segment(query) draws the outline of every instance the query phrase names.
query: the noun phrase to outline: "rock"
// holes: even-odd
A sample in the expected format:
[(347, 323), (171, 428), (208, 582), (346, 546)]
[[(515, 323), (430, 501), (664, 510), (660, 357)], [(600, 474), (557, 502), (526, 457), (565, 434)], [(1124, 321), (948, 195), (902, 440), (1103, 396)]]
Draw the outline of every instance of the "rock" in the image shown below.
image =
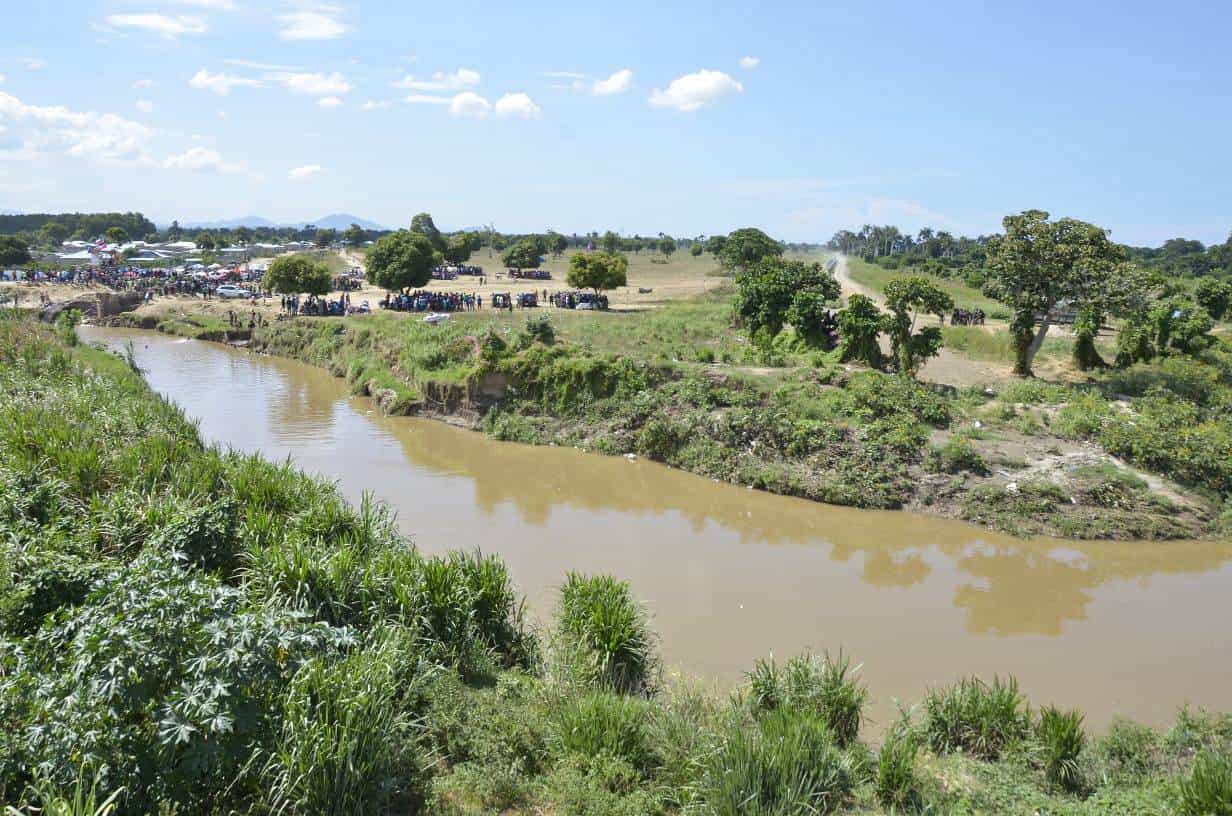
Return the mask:
[(1017, 482), (1011, 482), (1006, 485), (1006, 491), (1011, 494), (1018, 494), (1019, 488)]

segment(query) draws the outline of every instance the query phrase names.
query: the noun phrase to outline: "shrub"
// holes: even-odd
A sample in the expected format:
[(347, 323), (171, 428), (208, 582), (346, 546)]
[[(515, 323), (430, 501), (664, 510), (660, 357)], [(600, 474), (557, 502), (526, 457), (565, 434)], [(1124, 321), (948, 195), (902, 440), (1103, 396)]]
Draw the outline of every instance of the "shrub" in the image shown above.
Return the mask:
[(877, 799), (882, 805), (892, 809), (905, 809), (919, 804), (918, 782), (914, 767), (919, 745), (917, 738), (909, 729), (901, 726), (890, 729), (878, 755), (876, 776), (874, 785)]
[(837, 747), (826, 723), (814, 713), (779, 710), (770, 713), (753, 729), (736, 725), (729, 726), (720, 747), (706, 758), (694, 792), (702, 812), (714, 816), (775, 815), (829, 813), (841, 806), (851, 793), (855, 783), (851, 761)]
[(1181, 796), (1181, 813), (1185, 816), (1230, 816), (1232, 812), (1232, 759), (1228, 755), (1208, 751), (1199, 755), (1188, 779), (1183, 779), (1180, 784)]
[(807, 654), (793, 657), (780, 670), (773, 661), (756, 660), (752, 671), (747, 674), (749, 700), (756, 712), (768, 712), (780, 709), (807, 712), (820, 716), (827, 724), (839, 745), (848, 746), (856, 742), (863, 719), (863, 710), (869, 691), (854, 678), (860, 667), (852, 668), (849, 658), (841, 652), (833, 659), (827, 652), (821, 656)]
[(1047, 706), (1041, 710), (1036, 732), (1043, 749), (1045, 775), (1049, 782), (1069, 791), (1077, 790), (1082, 785), (1082, 776), (1078, 760), (1085, 744), (1085, 735), (1082, 729), (1083, 715), (1077, 711), (1063, 712), (1052, 706)]
[(559, 751), (587, 758), (603, 756), (622, 759), (641, 772), (649, 771), (654, 765), (654, 758), (648, 743), (647, 733), (649, 713), (647, 704), (642, 700), (605, 692), (595, 692), (564, 702), (556, 707), (553, 714), (554, 725), (553, 742)]
[(645, 612), (633, 597), (628, 584), (608, 576), (586, 576), (571, 571), (561, 588), (558, 615), (561, 643), (571, 669), (579, 674), (578, 679), (591, 686), (626, 693), (646, 691), (653, 683), (657, 660)]
[(964, 679), (952, 686), (938, 690), (929, 689), (924, 701), (925, 710), (924, 729), (931, 749), (939, 754), (961, 750), (983, 759), (997, 759), (1008, 746), (1026, 736), (1029, 726), (1027, 706), (1013, 677), (1004, 682), (995, 677), (991, 685), (975, 678)]
[(1115, 774), (1132, 778), (1144, 778), (1157, 770), (1160, 760), (1159, 754), (1160, 748), (1159, 736), (1151, 728), (1118, 717), (1113, 722), (1108, 732), (1097, 744), (1097, 752)]
[(977, 452), (969, 439), (959, 436), (953, 436), (942, 447), (934, 447), (930, 450), (926, 463), (929, 470), (941, 473), (955, 474), (965, 471), (976, 474), (983, 475), (989, 472), (987, 461)]

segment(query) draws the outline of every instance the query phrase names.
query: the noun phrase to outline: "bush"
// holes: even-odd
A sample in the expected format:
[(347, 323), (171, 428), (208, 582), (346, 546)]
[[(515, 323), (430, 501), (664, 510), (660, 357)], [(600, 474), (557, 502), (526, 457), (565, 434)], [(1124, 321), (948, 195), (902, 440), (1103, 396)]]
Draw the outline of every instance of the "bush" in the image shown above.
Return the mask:
[(633, 597), (628, 584), (608, 576), (586, 576), (570, 571), (561, 589), (558, 615), (560, 644), (569, 667), (582, 682), (593, 687), (624, 693), (644, 692), (654, 684), (657, 659), (645, 612)]
[(1012, 677), (1004, 682), (995, 677), (991, 685), (975, 678), (964, 679), (952, 686), (939, 690), (929, 690), (924, 701), (925, 710), (924, 729), (931, 749), (939, 754), (961, 750), (983, 759), (997, 759), (1007, 747), (1025, 737), (1030, 726), (1026, 703), (1019, 691), (1017, 681)]
[(1082, 785), (1082, 776), (1078, 760), (1085, 744), (1085, 735), (1082, 729), (1083, 715), (1077, 711), (1062, 712), (1051, 705), (1041, 710), (1036, 732), (1043, 749), (1045, 775), (1049, 782), (1069, 791), (1076, 791)]
[(983, 476), (989, 472), (987, 461), (977, 452), (969, 439), (959, 436), (952, 436), (942, 447), (934, 447), (930, 450), (926, 463), (929, 470), (940, 473), (956, 474), (965, 471)]
[(553, 743), (559, 752), (574, 754), (583, 758), (609, 757), (622, 759), (643, 774), (654, 767), (655, 761), (649, 745), (647, 732), (649, 715), (648, 705), (642, 700), (605, 692), (595, 692), (578, 698), (567, 700), (555, 707), (554, 715)]
[(1097, 744), (1097, 752), (1115, 775), (1138, 779), (1147, 777), (1159, 768), (1160, 737), (1151, 728), (1118, 717), (1113, 722), (1108, 732)]
[(1188, 779), (1181, 780), (1181, 813), (1185, 816), (1232, 816), (1232, 759), (1228, 755), (1208, 751), (1199, 755)]
[(850, 795), (855, 783), (851, 760), (838, 749), (826, 723), (817, 714), (785, 710), (772, 711), (753, 729), (736, 725), (729, 726), (719, 749), (706, 758), (694, 793), (703, 813), (715, 816), (779, 815), (829, 813), (839, 808)]
[(858, 737), (868, 692), (854, 677), (860, 667), (852, 669), (849, 658), (840, 651), (836, 658), (806, 654), (791, 658), (782, 669), (778, 668), (771, 657), (770, 661), (757, 660), (752, 671), (746, 674), (748, 682), (748, 698), (755, 712), (763, 713), (780, 709), (809, 712), (818, 715), (826, 722), (840, 746), (852, 745)]
[(894, 727), (888, 734), (878, 755), (877, 770), (874, 786), (877, 799), (882, 805), (893, 810), (910, 808), (919, 804), (918, 781), (914, 767), (919, 745), (916, 737), (907, 727)]

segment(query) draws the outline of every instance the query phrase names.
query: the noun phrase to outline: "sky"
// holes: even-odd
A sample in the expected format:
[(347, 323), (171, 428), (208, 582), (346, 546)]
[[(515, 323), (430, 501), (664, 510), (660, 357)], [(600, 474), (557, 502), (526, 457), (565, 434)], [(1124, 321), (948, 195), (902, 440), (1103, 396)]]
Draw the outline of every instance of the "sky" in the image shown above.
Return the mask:
[(448, 3), (270, 0), (60, 0), (53, 4), (0, 0), (0, 211), (35, 212), (137, 210), (163, 224), (257, 215), (292, 223), (345, 211), (396, 228), (426, 210), (444, 230), (492, 224), (503, 232), (616, 230), (626, 234), (693, 236), (755, 225), (783, 240), (825, 242), (836, 230), (874, 223), (975, 235), (996, 232), (1005, 214), (1036, 208), (1101, 224), (1123, 243), (1155, 246), (1176, 235), (1221, 243), (1232, 227), (1232, 2), (1199, 2), (798, 2)]

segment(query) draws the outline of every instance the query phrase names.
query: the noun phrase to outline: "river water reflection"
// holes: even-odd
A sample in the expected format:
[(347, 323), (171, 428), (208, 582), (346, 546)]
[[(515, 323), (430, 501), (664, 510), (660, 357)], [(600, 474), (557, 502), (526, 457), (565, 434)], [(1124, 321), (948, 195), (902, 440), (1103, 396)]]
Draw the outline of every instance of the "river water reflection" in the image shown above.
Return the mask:
[(757, 656), (841, 647), (860, 661), (876, 702), (872, 714), (883, 723), (893, 715), (896, 699), (914, 703), (928, 685), (947, 683), (963, 673), (1016, 675), (1034, 702), (1083, 708), (1091, 725), (1104, 726), (1115, 712), (1163, 726), (1183, 701), (1232, 710), (1232, 545), (1212, 542), (1087, 543), (1013, 539), (960, 523), (898, 513), (836, 508), (720, 484), (647, 462), (497, 442), (435, 421), (380, 416), (367, 399), (350, 397), (343, 382), (307, 365), (150, 333), (82, 327), (83, 338), (119, 346), (130, 340), (151, 385), (198, 420), (205, 440), (282, 459), (335, 480), (350, 500), (370, 491), (396, 508), (400, 525), (425, 553), (474, 547), (501, 554), (539, 619), (550, 616), (555, 589), (567, 571), (608, 572), (627, 580), (651, 610), (667, 665), (724, 687), (738, 681)]

